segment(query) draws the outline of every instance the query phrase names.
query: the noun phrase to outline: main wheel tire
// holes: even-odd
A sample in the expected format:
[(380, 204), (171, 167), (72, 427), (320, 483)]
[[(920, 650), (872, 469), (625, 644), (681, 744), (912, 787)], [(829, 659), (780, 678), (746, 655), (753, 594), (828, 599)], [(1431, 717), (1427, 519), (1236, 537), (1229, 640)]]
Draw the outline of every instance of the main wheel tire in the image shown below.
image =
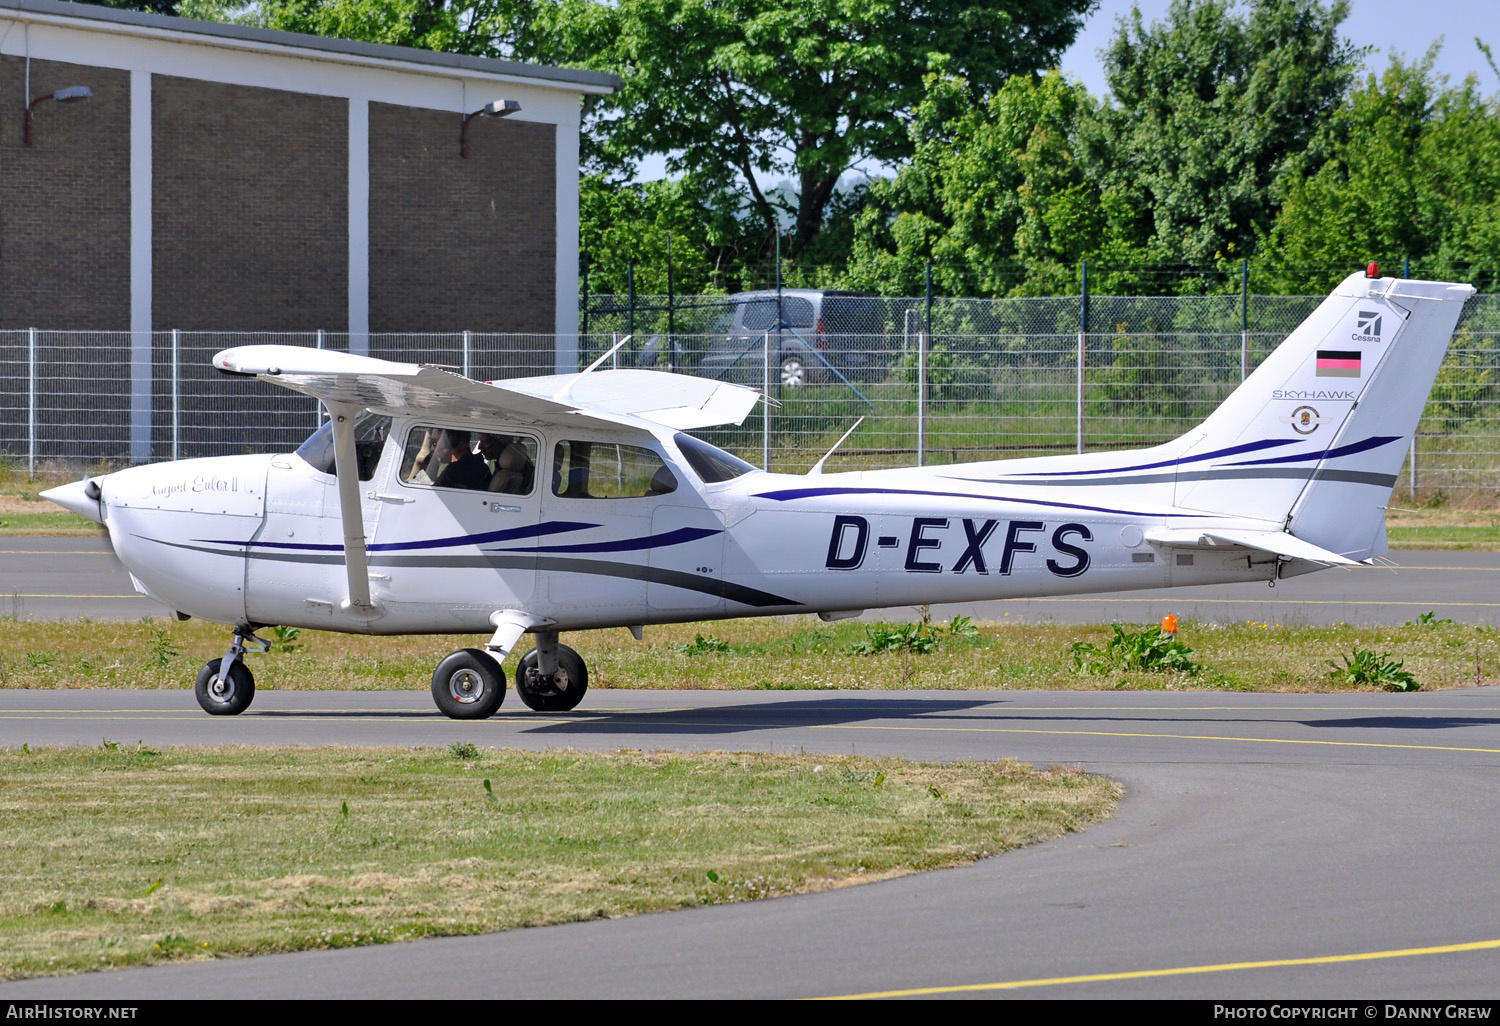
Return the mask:
[(794, 355), (784, 356), (781, 364), (780, 373), (781, 384), (785, 387), (798, 387), (810, 383), (810, 371), (802, 357)]
[(205, 664), (198, 674), (194, 689), (196, 699), (204, 710), (213, 715), (235, 715), (245, 710), (251, 703), (255, 692), (253, 675), (243, 662), (237, 660), (232, 664), (226, 681), (219, 682), (220, 670), (223, 661), (221, 657)]
[(559, 671), (567, 673), (567, 688), (558, 688), (554, 680), (532, 682), (533, 672), (539, 677), (539, 658), (535, 648), (522, 657), (516, 673), (515, 688), (519, 697), (532, 710), (544, 712), (559, 712), (572, 710), (581, 702), (587, 690), (588, 682), (587, 670), (583, 660), (575, 651), (564, 645), (558, 645)]
[(487, 653), (476, 648), (454, 651), (439, 663), (433, 674), (431, 689), (436, 705), (448, 717), (456, 719), (482, 719), (490, 717), (499, 709), (504, 699), (506, 684), (503, 668)]

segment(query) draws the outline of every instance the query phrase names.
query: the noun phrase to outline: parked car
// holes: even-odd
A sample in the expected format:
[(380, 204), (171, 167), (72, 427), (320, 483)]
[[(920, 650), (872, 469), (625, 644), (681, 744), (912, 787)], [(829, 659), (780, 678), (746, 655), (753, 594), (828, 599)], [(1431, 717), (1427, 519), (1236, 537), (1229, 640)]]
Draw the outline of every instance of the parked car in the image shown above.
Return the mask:
[(712, 341), (698, 363), (698, 374), (758, 386), (762, 381), (766, 335), (770, 332), (772, 373), (785, 388), (817, 382), (838, 382), (841, 376), (854, 383), (882, 378), (888, 366), (883, 320), (877, 298), (862, 292), (789, 288), (781, 290), (779, 311), (777, 290), (765, 290), (729, 295), (727, 308), (712, 330)]

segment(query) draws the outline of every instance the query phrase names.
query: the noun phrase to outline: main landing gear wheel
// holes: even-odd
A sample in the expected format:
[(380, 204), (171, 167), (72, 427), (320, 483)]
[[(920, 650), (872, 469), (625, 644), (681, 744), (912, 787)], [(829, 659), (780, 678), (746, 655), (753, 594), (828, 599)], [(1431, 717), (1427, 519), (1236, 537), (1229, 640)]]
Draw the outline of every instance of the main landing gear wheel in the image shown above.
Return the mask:
[(433, 674), (431, 689), (438, 708), (448, 717), (456, 719), (482, 719), (490, 717), (501, 707), (505, 694), (506, 682), (503, 669), (490, 655), (478, 649), (465, 649), (453, 652), (440, 662)]
[(214, 715), (234, 715), (243, 711), (250, 705), (254, 695), (254, 681), (252, 672), (240, 661), (233, 662), (225, 679), (221, 679), (220, 670), (223, 660), (215, 659), (204, 665), (197, 677), (194, 690), (198, 702), (205, 711)]
[(540, 671), (538, 650), (532, 649), (523, 656), (518, 667), (514, 684), (518, 696), (532, 710), (546, 712), (559, 712), (573, 710), (581, 701), (588, 687), (587, 669), (581, 657), (571, 648), (558, 644), (557, 649), (558, 670), (548, 680)]

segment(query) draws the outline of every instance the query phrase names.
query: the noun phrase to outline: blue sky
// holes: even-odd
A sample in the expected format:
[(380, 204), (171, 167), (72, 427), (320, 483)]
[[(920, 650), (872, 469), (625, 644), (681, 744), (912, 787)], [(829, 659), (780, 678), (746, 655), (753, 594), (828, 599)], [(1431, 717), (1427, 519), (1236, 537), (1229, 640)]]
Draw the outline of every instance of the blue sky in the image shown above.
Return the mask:
[[(1500, 62), (1500, 3), (1495, 0), (1430, 0), (1414, 3), (1409, 0), (1352, 0), (1350, 16), (1341, 24), (1341, 34), (1357, 45), (1376, 48), (1366, 59), (1366, 69), (1376, 71), (1384, 68), (1392, 48), (1411, 59), (1421, 56), (1437, 37), (1446, 37), (1436, 67), (1456, 84), (1470, 71), (1479, 75), (1481, 89), (1486, 95), (1500, 91), (1500, 84), (1472, 40), (1477, 35), (1492, 48)], [(1171, 0), (1103, 0), (1071, 48), (1064, 53), (1061, 64), (1064, 73), (1079, 78), (1092, 93), (1103, 94), (1107, 89), (1096, 52), (1107, 44), (1120, 17), (1138, 5), (1147, 24), (1164, 19)]]

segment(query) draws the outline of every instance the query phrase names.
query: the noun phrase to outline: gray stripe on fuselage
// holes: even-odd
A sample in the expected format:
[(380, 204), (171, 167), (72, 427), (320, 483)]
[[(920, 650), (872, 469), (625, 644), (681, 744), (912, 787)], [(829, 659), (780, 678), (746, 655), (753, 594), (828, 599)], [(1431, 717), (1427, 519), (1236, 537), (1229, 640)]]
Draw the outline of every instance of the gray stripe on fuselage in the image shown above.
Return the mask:
[(1390, 487), (1397, 481), (1397, 475), (1351, 470), (1324, 469), (1316, 471), (1310, 469), (1258, 468), (1226, 468), (1217, 470), (1109, 477), (1102, 471), (1098, 477), (1057, 479), (1047, 478), (1003, 478), (991, 480), (951, 478), (955, 480), (1011, 486), (1024, 485), (1052, 487), (1101, 486), (1114, 486), (1144, 484), (1181, 483), (1209, 480), (1264, 480), (1268, 479), (1307, 480), (1312, 479)]
[[(637, 580), (708, 594), (741, 604), (755, 607), (802, 606), (800, 602), (734, 583), (684, 572), (636, 564), (545, 555), (483, 553), (472, 555), (445, 554), (431, 556), (374, 554), (369, 557), (370, 567), (434, 568), (443, 569), (512, 569), (575, 573)], [(147, 538), (167, 546), (218, 555), (241, 557), (263, 561), (329, 565), (344, 565), (343, 553), (241, 552)]]

